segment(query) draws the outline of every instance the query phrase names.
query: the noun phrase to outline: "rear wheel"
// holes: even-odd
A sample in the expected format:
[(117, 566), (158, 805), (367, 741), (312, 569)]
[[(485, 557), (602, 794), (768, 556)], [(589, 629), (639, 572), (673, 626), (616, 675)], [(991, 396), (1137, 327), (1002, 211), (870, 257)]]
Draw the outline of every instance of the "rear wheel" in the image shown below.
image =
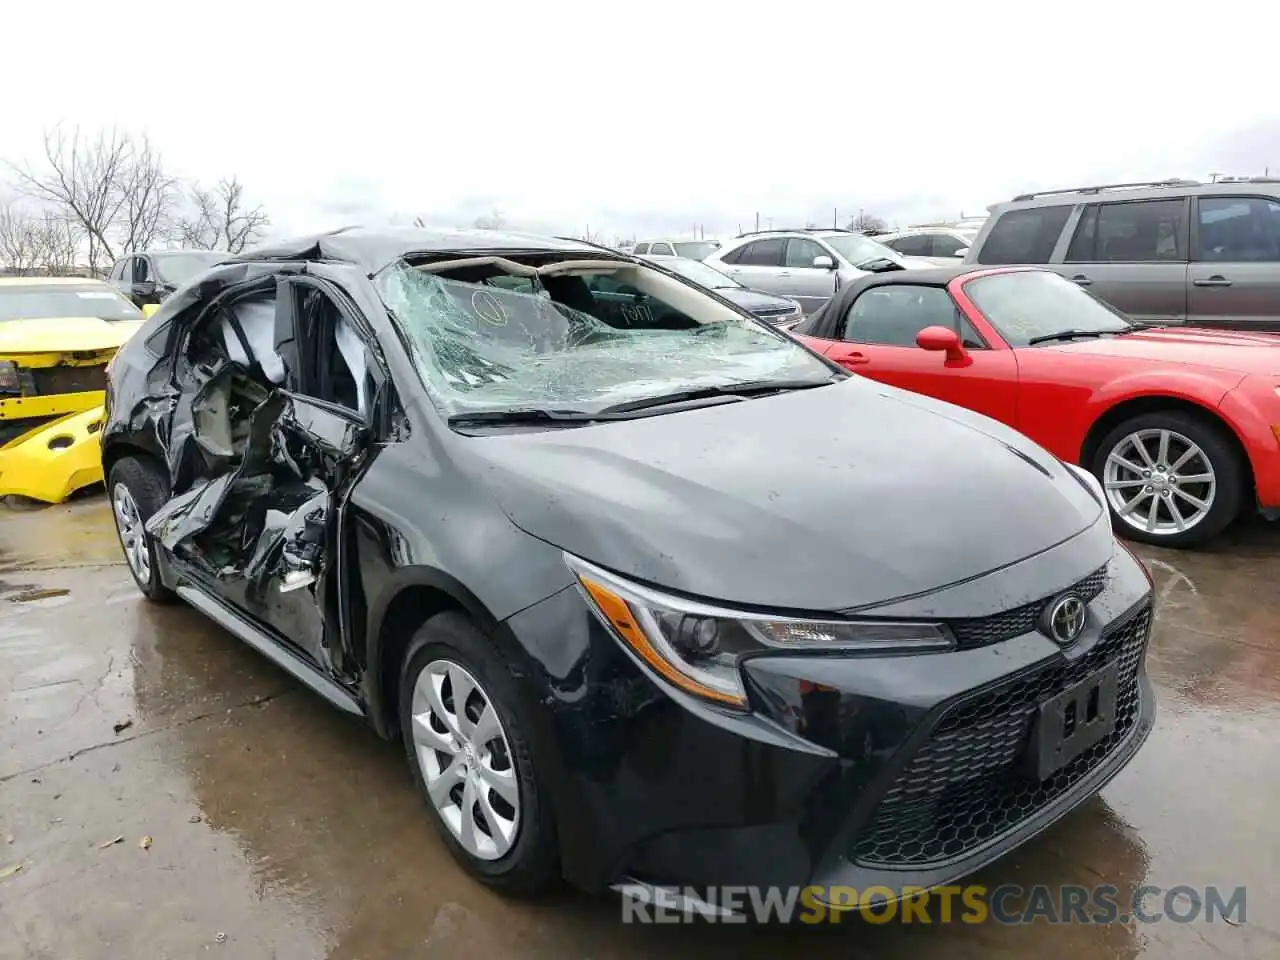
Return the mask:
[(1202, 418), (1179, 410), (1140, 415), (1122, 423), (1102, 438), (1092, 469), (1103, 486), (1117, 533), (1137, 541), (1172, 547), (1187, 547), (1201, 544), (1220, 534), (1239, 513), (1244, 485), (1244, 465), (1237, 449), (1221, 428)]
[(446, 845), (463, 866), (487, 885), (508, 893), (537, 894), (555, 883), (559, 875), (552, 813), (535, 772), (526, 709), (513, 675), (492, 645), (467, 617), (451, 610), (432, 617), (416, 634), (406, 655), (399, 696), (401, 730), (410, 766)]
[(106, 482), (116, 528), (129, 570), (139, 589), (147, 599), (156, 602), (168, 602), (174, 594), (161, 582), (154, 539), (145, 529), (145, 523), (168, 498), (168, 481), (154, 461), (141, 457), (129, 457), (115, 463)]

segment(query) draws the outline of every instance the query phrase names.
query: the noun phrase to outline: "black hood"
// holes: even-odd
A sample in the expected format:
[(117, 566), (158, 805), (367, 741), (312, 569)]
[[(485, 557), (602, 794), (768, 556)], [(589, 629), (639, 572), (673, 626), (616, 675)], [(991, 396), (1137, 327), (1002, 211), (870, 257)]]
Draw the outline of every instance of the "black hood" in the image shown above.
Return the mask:
[(1059, 461), (1016, 432), (969, 411), (854, 376), (836, 385), (630, 421), (467, 439), (467, 447), (482, 459), (482, 473), (507, 515), (522, 530), (590, 561), (642, 581), (711, 600), (784, 608), (835, 611), (934, 590), (1015, 563), (1077, 535), (1098, 520), (1102, 505)]
[(721, 296), (746, 310), (753, 313), (759, 310), (778, 310), (785, 309), (789, 310), (794, 307), (796, 302), (760, 291), (744, 288), (718, 288), (714, 291)]

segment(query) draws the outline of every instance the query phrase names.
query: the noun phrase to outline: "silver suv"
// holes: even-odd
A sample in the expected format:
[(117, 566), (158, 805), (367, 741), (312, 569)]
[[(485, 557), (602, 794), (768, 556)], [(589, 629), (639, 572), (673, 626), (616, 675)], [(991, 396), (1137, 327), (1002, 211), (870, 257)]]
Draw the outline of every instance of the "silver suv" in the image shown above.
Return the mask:
[(905, 257), (877, 240), (861, 234), (839, 229), (814, 230), (804, 229), (745, 233), (725, 244), (703, 261), (746, 286), (799, 302), (805, 313), (810, 313), (827, 301), (841, 286), (870, 272), (927, 267), (932, 264)]
[(1211, 183), (1183, 180), (1105, 185), (1024, 194), (992, 207), (990, 217), (964, 258), (968, 264), (1044, 264), (1144, 324), (1174, 324), (1260, 329), (1280, 328), (1280, 178), (1231, 178)]
[(701, 260), (716, 250), (720, 244), (716, 240), (665, 239), (638, 241), (627, 251), (634, 255), (654, 255), (683, 257), (688, 259)]

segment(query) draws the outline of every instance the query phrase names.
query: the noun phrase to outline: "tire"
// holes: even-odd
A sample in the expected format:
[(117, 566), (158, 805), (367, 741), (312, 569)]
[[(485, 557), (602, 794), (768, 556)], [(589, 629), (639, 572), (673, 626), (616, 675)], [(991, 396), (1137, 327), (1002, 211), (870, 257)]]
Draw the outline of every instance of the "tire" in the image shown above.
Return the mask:
[[(176, 596), (161, 582), (155, 541), (145, 530), (143, 524), (168, 500), (168, 479), (154, 460), (144, 457), (127, 457), (114, 464), (107, 482), (107, 489), (117, 533), (130, 573), (145, 599), (159, 603), (171, 602)], [(127, 524), (122, 511), (127, 512), (125, 492), (132, 504), (136, 518), (132, 525)], [(132, 539), (133, 531), (141, 538), (141, 553), (137, 552), (137, 541)]]
[[(410, 769), (446, 845), (461, 865), (484, 884), (502, 893), (529, 896), (546, 892), (560, 881), (555, 825), (545, 790), (540, 785), (528, 736), (532, 726), (518, 683), (492, 644), (464, 614), (448, 610), (431, 617), (415, 634), (406, 653), (400, 677), (399, 720)], [(496, 714), (499, 735), (474, 745), (469, 756), (462, 750), (451, 752), (425, 747), (421, 724), (415, 731), (414, 712), (436, 732), (436, 745), (446, 740), (458, 745), (459, 739), (452, 724), (434, 717), (437, 712), (417, 685), (440, 682), (436, 704), (456, 717), (455, 676), (475, 685), (466, 698), (473, 732), (487, 702)], [(477, 831), (469, 847), (461, 834), (462, 801), (468, 782), (471, 790), (485, 790), (482, 807), (479, 794), (471, 809), (479, 809), (485, 823), (474, 817)], [(519, 802), (514, 808), (483, 780), (484, 772), (505, 767), (510, 773)], [(456, 757), (467, 758), (470, 765), (461, 779), (453, 779), (441, 771)], [(448, 802), (438, 805), (428, 786), (430, 772), (447, 788)], [(515, 827), (507, 837), (488, 823), (492, 811), (501, 823), (514, 821)], [(437, 785), (437, 797), (446, 794)], [(447, 814), (440, 807), (452, 804)]]
[[(1091, 470), (1103, 486), (1116, 534), (1145, 543), (1175, 548), (1197, 547), (1219, 535), (1240, 513), (1247, 476), (1241, 453), (1222, 427), (1203, 416), (1176, 410), (1141, 414), (1119, 424), (1101, 440)], [(1150, 514), (1152, 499), (1161, 500), (1153, 525)], [(1167, 463), (1160, 463), (1160, 443), (1167, 442)], [(1180, 530), (1169, 505), (1175, 505), (1184, 525)], [(1179, 466), (1175, 477), (1156, 468)], [(1136, 443), (1141, 442), (1152, 463), (1145, 462)], [(1188, 483), (1187, 477), (1201, 478)], [(1191, 444), (1199, 452), (1191, 454)]]

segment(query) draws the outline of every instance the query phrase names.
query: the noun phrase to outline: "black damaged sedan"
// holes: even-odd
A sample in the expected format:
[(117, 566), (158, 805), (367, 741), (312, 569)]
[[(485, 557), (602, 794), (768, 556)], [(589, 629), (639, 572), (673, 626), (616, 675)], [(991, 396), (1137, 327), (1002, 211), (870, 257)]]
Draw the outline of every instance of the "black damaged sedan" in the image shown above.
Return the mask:
[[(1149, 733), (1155, 705), (1144, 667), (1153, 600), (1145, 569), (1114, 539), (1097, 482), (994, 420), (847, 374), (703, 288), (632, 257), (565, 240), (486, 232), (344, 230), (236, 255), (171, 296), (111, 364), (102, 457), (121, 543), (137, 585), (150, 600), (183, 599), (387, 738), (400, 738), (432, 819), (456, 857), (483, 881), (508, 892), (535, 892), (562, 877), (595, 890), (615, 884), (915, 886), (947, 883), (1015, 847), (1097, 792), (1134, 754)], [(618, 302), (619, 289), (644, 294), (643, 315)]]

